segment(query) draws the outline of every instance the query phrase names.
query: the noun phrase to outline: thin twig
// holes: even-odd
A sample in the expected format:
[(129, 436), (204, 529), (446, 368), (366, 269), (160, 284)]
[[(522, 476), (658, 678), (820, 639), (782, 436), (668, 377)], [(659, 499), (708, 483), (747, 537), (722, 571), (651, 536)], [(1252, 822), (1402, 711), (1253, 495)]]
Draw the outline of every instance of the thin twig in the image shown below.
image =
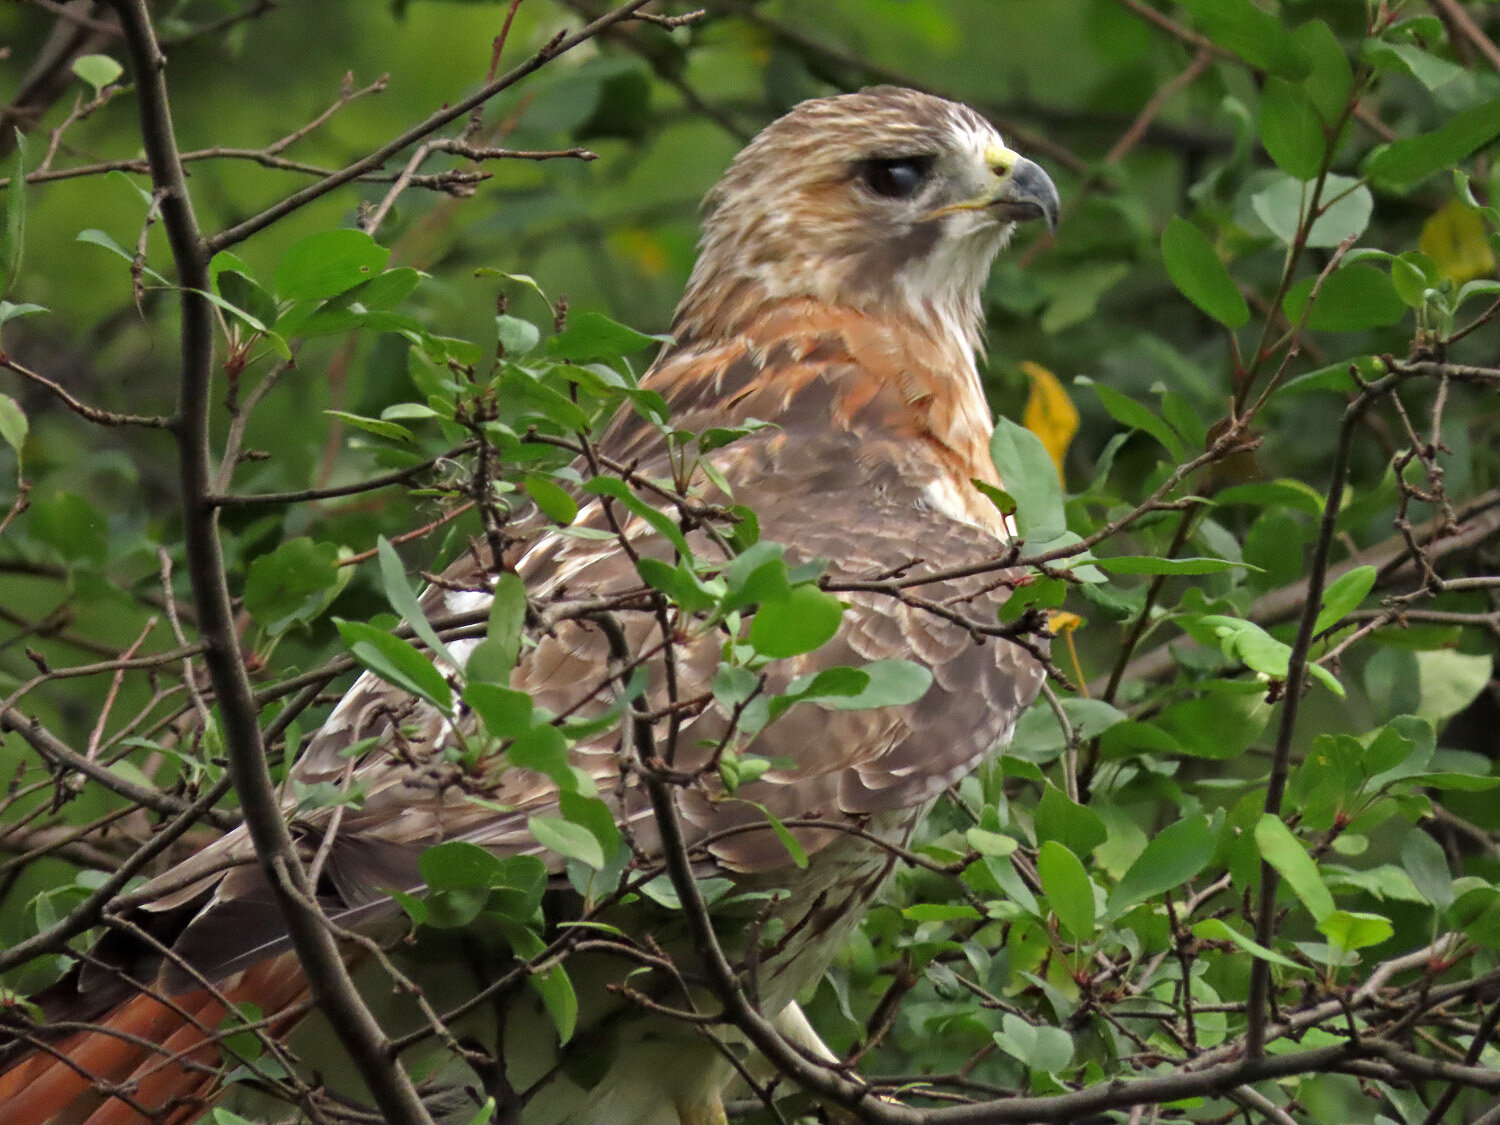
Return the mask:
[(308, 489), (274, 493), (252, 494), (231, 494), (211, 493), (206, 498), (207, 503), (223, 508), (277, 506), (318, 501), (363, 493), (405, 483), (431, 470), (436, 466), (473, 451), (476, 442), (464, 442), (445, 452), (403, 469), (351, 484), (318, 489)]
[(174, 421), (169, 417), (154, 415), (139, 415), (111, 412), (83, 403), (54, 381), (26, 367), (7, 354), (0, 352), (0, 368), (8, 369), (51, 392), (70, 410), (95, 423), (108, 426), (137, 426), (162, 429), (169, 428)]
[(396, 1125), (433, 1125), (409, 1075), (390, 1053), (389, 1040), (357, 992), (335, 940), (318, 910), (304, 908), (311, 895), (268, 768), (255, 705), (239, 646), (217, 525), (217, 510), (208, 500), (211, 476), (210, 427), (214, 326), (212, 307), (205, 297), (211, 252), (198, 227), (174, 133), (162, 57), (145, 0), (112, 0), (124, 31), (136, 77), (142, 136), (182, 292), (182, 365), (176, 426), (186, 554), (200, 631), (222, 721), (229, 770), (256, 853), (272, 883), (297, 955), (314, 994), (385, 1117)]
[[(41, 725), (39, 721), (10, 708), (0, 709), (0, 730), (16, 732), (49, 763), (57, 769), (76, 772), (137, 805), (168, 816), (180, 815), (190, 805), (182, 799), (132, 781), (124, 773), (112, 770), (103, 764), (92, 760), (72, 749)], [(205, 816), (220, 827), (231, 827), (235, 822), (232, 818), (213, 813)]]
[(1495, 70), (1500, 71), (1500, 48), (1483, 30), (1458, 0), (1430, 0), (1431, 6), (1478, 51)]
[(650, 0), (629, 0), (624, 4), (575, 32), (546, 45), (529, 59), (474, 93), (438, 111), (354, 163), (287, 197), (256, 215), (206, 240), (206, 248), (211, 254), (236, 244), (274, 222), (366, 173), (378, 170), (391, 158), (468, 113), (562, 54), (593, 38), (606, 28), (630, 17)]
[[(1368, 387), (1346, 408), (1336, 443), (1327, 499), (1310, 561), (1306, 597), (1288, 661), (1283, 703), (1264, 804), (1265, 814), (1279, 816), (1290, 769), (1290, 755), (1305, 681), (1315, 622), (1321, 605), (1356, 428), (1366, 411), (1401, 380), (1401, 373), (1395, 371)], [(1258, 1060), (1264, 1052), (1270, 990), (1270, 964), (1261, 958), (1252, 960), (1246, 1043), (1247, 1057)], [(1255, 930), (1256, 942), (1269, 947), (1273, 941), (1279, 871), (1263, 858), (1260, 867), (1260, 881)]]

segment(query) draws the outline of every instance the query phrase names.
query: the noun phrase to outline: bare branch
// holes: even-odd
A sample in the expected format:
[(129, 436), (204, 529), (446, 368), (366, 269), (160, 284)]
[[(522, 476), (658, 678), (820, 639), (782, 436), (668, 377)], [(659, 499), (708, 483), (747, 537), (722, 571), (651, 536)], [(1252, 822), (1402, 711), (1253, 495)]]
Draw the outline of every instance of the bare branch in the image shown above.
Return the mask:
[(188, 567), (208, 666), (222, 716), (229, 770), (257, 853), (269, 877), (313, 991), (386, 1117), (399, 1125), (431, 1125), (431, 1120), (409, 1077), (390, 1052), (389, 1040), (356, 991), (339, 949), (317, 909), (307, 909), (306, 879), (267, 767), (255, 705), (239, 648), (217, 528), (217, 508), (208, 501), (211, 473), (209, 418), (213, 353), (213, 311), (206, 297), (210, 249), (198, 228), (175, 139), (164, 73), (165, 65), (144, 0), (112, 0), (124, 29), (136, 76), (143, 137), (182, 291), (182, 362), (179, 415), (173, 431), (177, 440)]
[(486, 84), (477, 92), (440, 110), (356, 162), (314, 184), (295, 193), (262, 212), (206, 240), (205, 246), (210, 255), (242, 241), (271, 223), (366, 173), (382, 168), (387, 160), (460, 118), (560, 55), (593, 38), (603, 30), (631, 16), (650, 0), (630, 0), (577, 31), (545, 46), (528, 60), (494, 81)]

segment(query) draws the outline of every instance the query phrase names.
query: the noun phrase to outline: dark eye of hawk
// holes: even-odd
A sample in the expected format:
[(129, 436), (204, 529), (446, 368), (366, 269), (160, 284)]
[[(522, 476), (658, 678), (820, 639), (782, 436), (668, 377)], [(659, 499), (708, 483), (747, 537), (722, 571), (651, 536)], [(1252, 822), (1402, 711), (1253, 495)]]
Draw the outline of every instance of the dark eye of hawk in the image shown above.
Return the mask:
[(894, 199), (910, 199), (920, 191), (927, 181), (935, 162), (935, 157), (930, 155), (919, 155), (891, 158), (873, 158), (862, 161), (857, 168), (858, 179), (871, 191), (882, 197)]

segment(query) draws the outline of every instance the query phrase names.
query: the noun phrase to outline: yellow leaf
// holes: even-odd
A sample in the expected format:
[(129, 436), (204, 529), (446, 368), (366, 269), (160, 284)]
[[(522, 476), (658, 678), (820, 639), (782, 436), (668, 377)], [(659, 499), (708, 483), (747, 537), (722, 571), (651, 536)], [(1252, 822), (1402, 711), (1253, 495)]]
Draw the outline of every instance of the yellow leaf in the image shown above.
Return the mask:
[(611, 237), (612, 248), (618, 253), (630, 259), (643, 274), (650, 277), (656, 277), (664, 273), (669, 264), (668, 252), (660, 238), (650, 231), (642, 228), (626, 228), (615, 231)]
[(1491, 272), (1495, 269), (1495, 257), (1487, 240), (1482, 219), (1476, 210), (1455, 199), (1450, 201), (1425, 222), (1419, 241), (1419, 249), (1436, 263), (1443, 275), (1458, 285)]
[(1071, 612), (1060, 610), (1054, 610), (1049, 613), (1048, 620), (1049, 631), (1054, 635), (1070, 633), (1084, 624), (1084, 619), (1078, 615)]
[(1047, 369), (1031, 361), (1021, 361), (1020, 366), (1030, 380), (1031, 387), (1023, 416), (1023, 425), (1040, 438), (1056, 465), (1059, 477), (1063, 478), (1063, 465), (1066, 452), (1079, 424), (1078, 412), (1059, 380)]

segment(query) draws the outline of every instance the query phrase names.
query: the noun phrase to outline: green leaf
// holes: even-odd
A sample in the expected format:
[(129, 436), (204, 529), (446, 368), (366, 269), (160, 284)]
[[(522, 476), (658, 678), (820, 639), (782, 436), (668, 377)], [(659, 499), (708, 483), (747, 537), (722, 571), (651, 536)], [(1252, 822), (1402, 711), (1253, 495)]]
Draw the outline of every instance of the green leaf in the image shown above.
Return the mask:
[(438, 417), (447, 417), (427, 405), (413, 402), (401, 402), (390, 405), (381, 411), (381, 420), (414, 420), (418, 421)]
[(1261, 569), (1246, 563), (1206, 557), (1168, 558), (1152, 556), (1115, 556), (1092, 558), (1092, 564), (1102, 570), (1117, 574), (1162, 575), (1174, 576), (1219, 573), (1237, 568), (1255, 571)]
[(333, 229), (316, 233), (292, 244), (285, 252), (275, 270), (273, 286), (279, 299), (295, 301), (327, 299), (338, 295), (368, 280), (383, 270), (391, 252), (364, 232), (351, 229)]
[(1191, 222), (1179, 216), (1172, 220), (1163, 233), (1161, 245), (1164, 265), (1175, 286), (1199, 309), (1232, 330), (1243, 327), (1249, 320), (1249, 307), (1233, 279), (1206, 236)]
[(439, 928), (456, 928), (470, 924), (482, 911), (525, 920), (536, 913), (547, 879), (546, 867), (538, 857), (529, 855), (495, 856), (484, 848), (467, 841), (448, 841), (424, 850), (419, 859), (419, 872), (431, 893), (415, 912), (407, 902), (402, 904), (417, 921)]
[(1054, 841), (1063, 845), (1075, 855), (1086, 855), (1105, 841), (1108, 835), (1104, 821), (1094, 810), (1072, 801), (1059, 789), (1049, 782), (1045, 784), (1036, 812), (1035, 825), (1038, 841)]
[(1213, 857), (1217, 841), (1206, 816), (1195, 816), (1178, 821), (1153, 836), (1110, 894), (1108, 909), (1111, 914), (1118, 914), (1139, 902), (1159, 894), (1178, 890), (1201, 871)]
[(909, 920), (919, 922), (941, 922), (977, 920), (983, 917), (977, 909), (970, 905), (958, 903), (921, 903), (902, 909), (902, 915)]
[[(133, 266), (135, 262), (135, 254), (125, 249), (104, 231), (96, 229), (85, 229), (76, 236), (76, 241), (97, 245), (112, 252)], [(142, 275), (163, 286), (171, 284), (163, 276), (150, 268), (142, 265)]]
[(547, 517), (562, 526), (571, 525), (577, 517), (578, 507), (572, 496), (562, 487), (550, 478), (536, 474), (528, 474), (523, 481), (523, 488)]
[(588, 828), (568, 820), (552, 817), (532, 816), (527, 821), (528, 829), (538, 842), (548, 849), (569, 859), (575, 859), (596, 870), (602, 869), (607, 862), (601, 843)]
[(86, 499), (73, 493), (60, 492), (51, 496), (34, 499), (29, 510), (29, 525), (32, 536), (53, 549), (66, 561), (101, 563), (109, 557), (109, 526), (104, 514)]
[[(642, 885), (640, 889), (642, 894), (667, 909), (672, 910), (682, 910), (682, 903), (675, 887), (668, 876), (663, 874)], [(729, 879), (706, 877), (697, 880), (698, 888), (706, 903), (710, 904), (722, 897), (735, 886)]]
[(1418, 826), (1408, 833), (1401, 850), (1401, 864), (1419, 893), (1438, 910), (1446, 910), (1456, 900), (1454, 882), (1444, 848), (1430, 835)]
[[(1275, 638), (1255, 623), (1224, 615), (1183, 616), (1179, 622), (1196, 639), (1205, 644), (1217, 644), (1227, 657), (1241, 661), (1252, 670), (1277, 679), (1285, 679), (1289, 671), (1291, 647)], [(1318, 664), (1309, 663), (1305, 666), (1307, 674), (1322, 683), (1342, 698), (1344, 690), (1332, 673)]]
[(1453, 115), (1435, 131), (1414, 137), (1397, 140), (1376, 151), (1364, 165), (1368, 176), (1397, 190), (1408, 190), (1435, 173), (1451, 168), (1500, 134), (1500, 97)]
[(566, 328), (560, 333), (547, 339), (545, 353), (552, 358), (577, 362), (599, 359), (616, 360), (656, 343), (670, 341), (671, 337), (663, 335), (648, 335), (618, 323), (598, 312), (582, 311), (572, 315)]
[(503, 355), (510, 358), (517, 358), (525, 355), (535, 348), (540, 340), (540, 329), (529, 321), (503, 314), (496, 317), (497, 339)]
[(1500, 787), (1500, 777), (1458, 772), (1423, 772), (1401, 779), (1413, 784), (1443, 790), (1454, 790), (1464, 792), (1483, 792)]
[(709, 453), (725, 447), (734, 442), (763, 430), (776, 428), (774, 423), (764, 422), (750, 418), (744, 425), (732, 427), (710, 427), (698, 433), (697, 442), (700, 453)]
[(805, 849), (795, 836), (772, 811), (763, 805), (753, 801), (745, 801), (761, 812), (771, 829), (788, 853), (794, 865), (800, 869), (806, 869), (809, 863), (809, 859)]
[(283, 632), (294, 623), (311, 618), (329, 602), (328, 596), (341, 587), (338, 546), (332, 543), (316, 542), (305, 536), (281, 543), (275, 550), (254, 559), (247, 568), (243, 594), (243, 605), (246, 611), (273, 635)]
[(15, 149), (11, 164), (10, 184), (7, 190), (5, 224), (0, 242), (0, 262), (3, 262), (4, 278), (0, 290), (0, 294), (8, 292), (19, 273), (24, 254), (27, 211), (26, 154), (27, 143), (25, 137), (17, 127), (13, 134)]
[(28, 432), (28, 420), (16, 400), (5, 394), (0, 394), (0, 440), (4, 440), (16, 453), (19, 460)]
[(973, 478), (970, 483), (992, 503), (1002, 516), (1013, 516), (1017, 506), (1013, 497), (1003, 489), (994, 486), (977, 478)]
[(1313, 18), (1294, 30), (1293, 38), (1311, 64), (1311, 72), (1303, 83), (1303, 88), (1314, 104), (1323, 121), (1331, 127), (1343, 114), (1353, 85), (1353, 71), (1345, 49), (1326, 21)]
[(535, 708), (530, 695), (525, 692), (510, 689), (493, 682), (470, 682), (465, 687), (461, 698), (478, 714), (488, 733), (498, 738), (517, 738), (533, 728)]
[(869, 662), (857, 670), (866, 677), (865, 685), (856, 693), (830, 698), (825, 705), (835, 709), (852, 711), (885, 706), (906, 706), (918, 701), (930, 688), (933, 678), (930, 668), (912, 661), (895, 659)]
[(607, 862), (618, 853), (623, 843), (623, 837), (611, 808), (601, 799), (576, 792), (564, 791), (559, 793), (559, 809), (568, 821), (586, 828), (598, 842)]
[(1325, 590), (1314, 628), (1314, 635), (1318, 635), (1337, 624), (1349, 613), (1356, 609), (1373, 588), (1378, 572), (1374, 566), (1365, 565), (1349, 570), (1330, 583)]
[(1002, 1030), (992, 1033), (995, 1044), (1035, 1072), (1054, 1074), (1066, 1068), (1072, 1060), (1074, 1052), (1073, 1040), (1067, 1031), (1056, 1027), (1033, 1025), (1014, 1013), (1007, 1012), (1002, 1017)]
[(1062, 579), (1039, 577), (1018, 585), (1002, 605), (997, 616), (1001, 624), (1012, 624), (1029, 608), (1034, 606), (1045, 609), (1060, 608), (1066, 599), (1068, 586)]
[(399, 267), (385, 270), (341, 295), (340, 304), (347, 302), (369, 311), (387, 311), (395, 308), (403, 302), (426, 275), (411, 267)]
[(505, 572), (497, 578), (494, 585), (486, 637), (470, 654), (465, 673), (470, 678), (501, 685), (508, 684), (519, 654), (527, 607), (524, 582), (513, 572)]
[(748, 639), (757, 652), (773, 658), (783, 658), (798, 655), (815, 650), (833, 637), (837, 630), (844, 610), (843, 603), (836, 597), (811, 584), (803, 584), (789, 589), (784, 597), (764, 602), (752, 618)]
[(727, 590), (722, 606), (728, 611), (785, 596), (790, 587), (788, 580), (788, 569), (784, 559), (785, 546), (770, 540), (760, 540), (743, 549), (723, 572)]
[(1213, 498), (1216, 505), (1249, 504), (1267, 508), (1279, 508), (1295, 510), (1315, 518), (1321, 518), (1325, 500), (1320, 493), (1303, 482), (1292, 479), (1280, 479), (1232, 486), (1216, 493)]
[(1253, 670), (1278, 678), (1285, 678), (1288, 670), (1289, 646), (1273, 637), (1256, 623), (1225, 615), (1210, 614), (1180, 619), (1183, 626), (1194, 638), (1205, 644), (1217, 644), (1228, 658), (1240, 661)]
[(388, 602), (432, 653), (440, 657), (456, 670), (460, 665), (430, 624), (407, 580), (403, 564), (394, 548), (384, 536), (378, 536), (377, 553), (382, 583)]
[(548, 722), (542, 722), (519, 734), (507, 748), (507, 756), (511, 764), (540, 773), (550, 778), (564, 791), (577, 791), (579, 781), (569, 762), (567, 738), (559, 728)]
[(496, 276), (518, 283), (531, 290), (540, 297), (542, 301), (550, 307), (552, 303), (539, 284), (531, 275), (522, 273), (510, 273), (490, 267), (480, 267), (474, 271), (475, 277), (485, 277)]
[(760, 677), (754, 672), (748, 669), (721, 662), (715, 674), (712, 684), (712, 690), (715, 697), (727, 710), (742, 704), (751, 698), (760, 684)]
[(1186, 452), (1181, 438), (1167, 422), (1153, 414), (1149, 409), (1110, 386), (1080, 376), (1077, 381), (1090, 384), (1106, 409), (1115, 420), (1128, 427), (1143, 431), (1156, 439), (1168, 452), (1174, 460), (1179, 462), (1186, 459)]
[(1436, 723), (1447, 719), (1465, 709), (1488, 684), (1493, 675), (1493, 663), (1489, 655), (1444, 650), (1416, 653), (1420, 694), (1417, 715)]
[(683, 565), (672, 565), (655, 558), (641, 557), (636, 560), (636, 567), (643, 580), (650, 586), (667, 594), (670, 599), (688, 612), (699, 612), (712, 607), (717, 601), (716, 597), (688, 567)]
[(284, 359), (292, 359), (292, 353), (283, 336), (271, 330), (270, 326), (246, 310), (234, 305), (219, 295), (206, 290), (195, 289), (191, 291), (231, 316), (247, 325), (251, 330), (264, 336), (269, 340)]
[(91, 54), (80, 56), (73, 61), (71, 68), (75, 75), (94, 88), (96, 95), (105, 87), (119, 79), (123, 72), (122, 65), (108, 55)]
[(832, 701), (858, 695), (869, 686), (869, 676), (862, 671), (846, 666), (836, 666), (794, 678), (784, 692), (771, 700), (769, 710), (770, 719), (775, 719), (800, 701)]
[(1337, 909), (1318, 922), (1318, 930), (1325, 934), (1333, 944), (1343, 950), (1355, 950), (1383, 943), (1394, 935), (1394, 928), (1391, 922), (1383, 916), (1371, 913), (1353, 912)]
[(1231, 927), (1221, 919), (1211, 917), (1192, 926), (1193, 935), (1205, 941), (1229, 941), (1257, 958), (1282, 967), (1300, 972), (1307, 972), (1306, 967), (1263, 946)]
[[(291, 788), (296, 801), (295, 809), (298, 814), (311, 810), (333, 808), (341, 806), (357, 809), (361, 807), (366, 796), (364, 783), (357, 780), (347, 786), (331, 781), (322, 781), (309, 784), (304, 783), (294, 777), (291, 781)], [(127, 763), (115, 763), (116, 767)]]
[[(1394, 325), (1406, 315), (1406, 307), (1394, 288), (1390, 276), (1367, 262), (1343, 266), (1324, 279), (1316, 300), (1307, 316), (1307, 328), (1318, 331), (1353, 332)], [(1290, 287), (1283, 301), (1283, 310), (1293, 324), (1301, 321), (1316, 279), (1306, 278)]]
[(419, 857), (418, 870), (424, 882), (432, 891), (465, 888), (489, 888), (506, 885), (506, 867), (501, 859), (479, 845), (464, 841), (448, 841), (425, 849)]
[(329, 409), (322, 413), (337, 418), (356, 428), (380, 437), (408, 444), (416, 444), (416, 439), (410, 430), (396, 423), (367, 417), (344, 411)]
[(1037, 862), (1037, 869), (1044, 893), (1061, 926), (1079, 943), (1090, 941), (1095, 933), (1096, 906), (1093, 885), (1079, 859), (1063, 844), (1049, 840), (1041, 844)]
[(1125, 720), (1113, 726), (1101, 736), (1101, 752), (1103, 760), (1109, 761), (1143, 752), (1148, 753), (1173, 755), (1187, 752), (1179, 740), (1155, 723), (1131, 720)]
[(240, 319), (256, 331), (267, 332), (275, 328), (279, 314), (275, 300), (266, 290), (246, 274), (234, 269), (222, 269), (216, 274), (215, 283), (222, 298), (240, 315)]
[(965, 834), (965, 838), (970, 847), (984, 856), (1001, 857), (1008, 856), (1016, 851), (1019, 845), (1014, 838), (977, 827), (970, 827)]
[[(1049, 761), (1065, 748), (1066, 740), (1063, 730), (1050, 706), (1031, 707), (1023, 713), (1015, 728), (1011, 753), (1034, 762)], [(1062, 708), (1077, 737), (1085, 740), (1101, 734), (1125, 718), (1124, 712), (1101, 700), (1068, 697), (1062, 701)]]
[(1267, 80), (1260, 102), (1260, 135), (1266, 151), (1283, 170), (1299, 180), (1313, 180), (1320, 171), (1327, 142), (1319, 115), (1312, 102), (1298, 85), (1284, 78), (1272, 77)]
[(997, 418), (990, 445), (991, 456), (1005, 489), (1016, 503), (1015, 520), (1019, 533), (1029, 541), (1039, 543), (1055, 538), (1066, 529), (1063, 488), (1054, 463), (1041, 439), (1022, 426), (1002, 416)]
[(559, 963), (540, 973), (531, 973), (527, 978), (531, 986), (541, 997), (558, 1033), (560, 1045), (568, 1043), (576, 1029), (578, 1010), (578, 1000), (576, 992), (564, 965)]
[(600, 476), (589, 479), (584, 486), (585, 490), (596, 495), (607, 496), (624, 505), (632, 514), (637, 515), (668, 541), (685, 558), (692, 558), (692, 552), (677, 522), (635, 495), (624, 481), (613, 477)]
[(50, 312), (50, 310), (44, 306), (32, 303), (14, 303), (0, 299), (0, 325), (17, 318)]
[(1459, 65), (1431, 54), (1409, 43), (1391, 42), (1375, 39), (1366, 39), (1360, 46), (1360, 56), (1379, 69), (1407, 74), (1416, 79), (1430, 90), (1434, 90), (1468, 73)]
[[(1330, 174), (1325, 179), (1321, 198), (1324, 202), (1321, 212), (1313, 221), (1304, 238), (1304, 246), (1320, 248), (1337, 246), (1348, 238), (1361, 235), (1368, 225), (1373, 212), (1374, 201), (1370, 190), (1353, 178)], [(1291, 246), (1302, 223), (1310, 192), (1309, 184), (1289, 176), (1279, 176), (1267, 187), (1251, 196), (1252, 210), (1282, 243)]]
[(446, 714), (453, 700), (450, 685), (428, 657), (408, 642), (390, 633), (367, 624), (335, 618), (334, 622), (351, 654), (361, 665), (385, 681), (421, 697)]
[(1277, 816), (1267, 813), (1262, 815), (1256, 825), (1254, 835), (1261, 857), (1276, 869), (1311, 913), (1316, 921), (1321, 922), (1334, 912), (1334, 901), (1312, 858), (1298, 839)]
[(1276, 17), (1258, 7), (1249, 0), (1183, 0), (1195, 21), (1211, 39), (1239, 55), (1252, 65), (1276, 75), (1291, 78), (1304, 78), (1310, 71), (1309, 61), (1290, 33)]

